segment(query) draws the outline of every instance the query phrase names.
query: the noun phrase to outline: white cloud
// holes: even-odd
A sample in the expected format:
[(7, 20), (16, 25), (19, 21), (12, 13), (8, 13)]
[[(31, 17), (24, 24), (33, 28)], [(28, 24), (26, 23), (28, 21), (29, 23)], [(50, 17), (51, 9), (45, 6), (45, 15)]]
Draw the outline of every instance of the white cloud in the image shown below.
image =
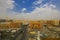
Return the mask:
[(59, 16), (59, 11), (58, 10), (47, 7), (45, 8), (36, 8), (33, 13), (35, 14), (32, 14), (36, 20), (40, 20), (41, 19), (46, 20), (59, 19), (60, 19)]
[(26, 8), (24, 8), (23, 7), (22, 12), (26, 11)]
[(56, 8), (56, 6), (52, 4), (50, 4), (50, 7), (55, 8)]
[[(43, 20), (41, 19), (46, 20), (59, 19), (60, 19), (60, 14), (59, 10), (53, 9), (57, 7), (56, 6), (52, 4), (48, 5), (49, 4), (46, 4), (43, 6), (39, 8), (37, 6), (36, 9), (30, 13), (25, 13), (24, 15), (24, 12), (20, 13), (13, 12), (11, 11), (9, 12), (5, 9), (10, 8), (10, 9), (13, 8), (14, 4), (13, 6), (14, 1), (12, 0), (0, 0), (0, 18), (4, 18), (8, 17), (12, 19), (16, 19), (25, 20)], [(25, 11), (26, 9), (27, 8), (23, 8), (22, 11)]]
[(13, 6), (14, 1), (12, 0), (0, 0), (0, 7), (7, 8), (12, 8)]
[(40, 4), (41, 4), (43, 0), (39, 0), (32, 3), (35, 5)]
[(13, 6), (14, 1), (12, 0), (0, 0), (0, 18), (6, 18), (8, 16), (8, 12), (7, 9), (12, 9), (14, 5)]
[[(33, 12), (24, 14), (25, 13), (18, 14), (15, 16), (17, 19), (21, 19), (28, 20), (59, 20), (60, 18), (60, 14), (59, 10), (53, 9), (55, 8), (49, 7), (51, 6), (46, 4), (44, 5), (45, 7), (46, 8), (42, 7), (40, 8), (36, 7), (36, 8)], [(52, 3), (52, 5), (53, 5), (53, 4)], [(55, 5), (54, 4), (54, 6), (55, 6)]]

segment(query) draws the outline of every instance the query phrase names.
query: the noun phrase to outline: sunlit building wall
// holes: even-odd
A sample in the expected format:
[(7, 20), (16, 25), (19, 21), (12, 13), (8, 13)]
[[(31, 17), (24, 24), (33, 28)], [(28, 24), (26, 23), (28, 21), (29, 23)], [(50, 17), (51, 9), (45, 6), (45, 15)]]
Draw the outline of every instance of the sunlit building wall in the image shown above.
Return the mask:
[(31, 21), (30, 24), (30, 28), (33, 29), (41, 29), (42, 25), (42, 23), (37, 21)]

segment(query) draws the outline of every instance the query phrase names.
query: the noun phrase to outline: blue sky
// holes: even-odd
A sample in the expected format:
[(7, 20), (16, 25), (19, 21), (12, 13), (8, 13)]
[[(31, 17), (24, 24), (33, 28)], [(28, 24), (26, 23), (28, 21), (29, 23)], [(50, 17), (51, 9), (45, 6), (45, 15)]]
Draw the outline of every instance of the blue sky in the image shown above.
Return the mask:
[(36, 5), (32, 3), (36, 2), (34, 1), (40, 1), (38, 0), (13, 0), (15, 1), (14, 5), (15, 5), (13, 9), (13, 11), (20, 12), (22, 12), (23, 7), (24, 8), (27, 9), (23, 12), (32, 12), (36, 7), (41, 7), (42, 4), (42, 6), (47, 3), (50, 4), (54, 4), (58, 10), (59, 8), (60, 10), (59, 6), (60, 8), (60, 0), (42, 0), (42, 3)]
[(53, 19), (57, 20), (60, 20), (60, 0), (0, 0), (0, 18), (5, 18), (14, 19), (27, 20), (55, 20)]
[(60, 10), (60, 0), (56, 0), (51, 3), (57, 6), (55, 7)]
[(14, 5), (15, 3), (15, 6), (13, 10), (18, 12), (22, 12), (20, 11), (24, 8), (26, 8), (26, 11), (24, 12), (32, 12), (35, 8), (36, 6), (39, 7), (41, 6), (39, 5), (44, 5), (44, 4), (49, 2), (49, 0), (42, 0), (44, 1), (40, 4), (35, 5), (35, 4), (32, 3), (39, 0), (13, 0), (15, 1)]
[(14, 11), (22, 12), (20, 11), (24, 8), (28, 9), (25, 11), (29, 12), (34, 10), (32, 2), (33, 4), (33, 2), (37, 0), (13, 0), (15, 1), (14, 5), (15, 3)]

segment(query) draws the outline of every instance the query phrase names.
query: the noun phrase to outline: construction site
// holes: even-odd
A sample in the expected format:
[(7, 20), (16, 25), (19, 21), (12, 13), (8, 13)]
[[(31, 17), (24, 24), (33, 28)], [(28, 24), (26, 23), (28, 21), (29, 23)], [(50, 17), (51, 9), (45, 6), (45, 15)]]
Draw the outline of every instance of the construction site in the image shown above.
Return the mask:
[(1, 19), (0, 22), (0, 40), (60, 40), (60, 20), (44, 20), (34, 21), (20, 20), (7, 20)]

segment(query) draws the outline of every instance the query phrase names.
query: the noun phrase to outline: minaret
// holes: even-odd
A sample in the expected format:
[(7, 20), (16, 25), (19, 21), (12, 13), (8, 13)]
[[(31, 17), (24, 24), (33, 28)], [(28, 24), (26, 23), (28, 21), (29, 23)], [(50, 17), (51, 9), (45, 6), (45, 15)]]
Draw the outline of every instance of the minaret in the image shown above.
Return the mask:
[(23, 35), (21, 39), (22, 40), (28, 40), (28, 28), (29, 24), (21, 24), (21, 30)]
[(38, 31), (37, 34), (37, 40), (41, 40), (40, 35), (41, 37), (40, 31)]

